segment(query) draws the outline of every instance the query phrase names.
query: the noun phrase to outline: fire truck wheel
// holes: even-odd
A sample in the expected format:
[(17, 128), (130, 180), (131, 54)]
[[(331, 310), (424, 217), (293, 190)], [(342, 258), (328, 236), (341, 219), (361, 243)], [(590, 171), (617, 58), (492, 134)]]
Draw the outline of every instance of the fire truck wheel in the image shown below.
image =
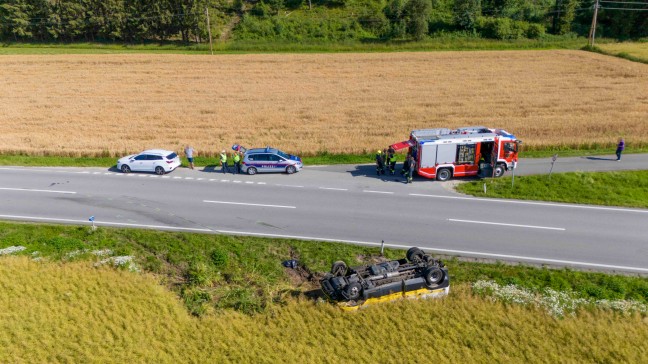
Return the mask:
[(430, 268), (425, 271), (425, 278), (428, 288), (432, 288), (436, 286), (443, 281), (444, 277), (444, 273), (441, 269), (437, 268)]
[(446, 168), (442, 168), (437, 171), (437, 175), (436, 176), (438, 181), (446, 181), (450, 179), (452, 175), (451, 171), (450, 170)]
[(494, 177), (498, 178), (499, 177), (503, 176), (505, 172), (505, 169), (503, 165), (500, 164), (496, 166), (494, 170)]
[(331, 270), (331, 274), (334, 276), (342, 276), (346, 275), (348, 269), (346, 263), (342, 261), (337, 261), (332, 264)]
[(407, 260), (413, 263), (417, 263), (423, 260), (424, 255), (425, 255), (423, 251), (420, 249), (416, 247), (412, 247), (407, 251), (406, 256)]
[(345, 290), (346, 295), (349, 300), (353, 300), (354, 301), (359, 299), (361, 295), (362, 289), (362, 288), (361, 284), (357, 282), (353, 282), (348, 285)]

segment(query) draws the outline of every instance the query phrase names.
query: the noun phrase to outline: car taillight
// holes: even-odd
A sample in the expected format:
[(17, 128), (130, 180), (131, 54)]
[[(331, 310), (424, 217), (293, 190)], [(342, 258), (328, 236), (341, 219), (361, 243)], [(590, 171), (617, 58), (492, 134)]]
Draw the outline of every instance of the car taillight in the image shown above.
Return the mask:
[(173, 163), (173, 161), (171, 160), (167, 160), (166, 163), (169, 164)]

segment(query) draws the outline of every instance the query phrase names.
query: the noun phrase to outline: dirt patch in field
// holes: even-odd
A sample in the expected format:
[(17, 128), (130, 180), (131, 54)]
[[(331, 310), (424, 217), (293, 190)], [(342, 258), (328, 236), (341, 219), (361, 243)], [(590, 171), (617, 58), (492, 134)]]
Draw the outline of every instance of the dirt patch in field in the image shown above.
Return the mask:
[(187, 144), (192, 144), (200, 155), (211, 155), (236, 143), (254, 147), (271, 145), (305, 156), (319, 152), (346, 153), (370, 151), (407, 138), (412, 129), (477, 125), (505, 128), (523, 140), (527, 149), (547, 145), (613, 145), (618, 136), (625, 136), (629, 147), (648, 143), (648, 65), (582, 51), (488, 51), (468, 52), (338, 54), (190, 55), (22, 55), (0, 56), (0, 153), (16, 153), (66, 155), (118, 155), (150, 148), (164, 148), (179, 151)]

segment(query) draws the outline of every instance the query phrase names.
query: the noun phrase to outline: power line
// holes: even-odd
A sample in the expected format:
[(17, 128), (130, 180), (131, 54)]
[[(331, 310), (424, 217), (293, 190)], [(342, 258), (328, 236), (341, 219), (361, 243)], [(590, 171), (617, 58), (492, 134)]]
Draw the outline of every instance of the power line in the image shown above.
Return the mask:
[(605, 0), (601, 0), (600, 3), (611, 3), (628, 4), (632, 4), (647, 5), (648, 7), (648, 2), (640, 2), (622, 1), (615, 1)]
[(648, 11), (648, 8), (637, 9), (629, 8), (616, 8), (600, 7), (601, 9), (608, 10), (616, 10), (633, 11)]

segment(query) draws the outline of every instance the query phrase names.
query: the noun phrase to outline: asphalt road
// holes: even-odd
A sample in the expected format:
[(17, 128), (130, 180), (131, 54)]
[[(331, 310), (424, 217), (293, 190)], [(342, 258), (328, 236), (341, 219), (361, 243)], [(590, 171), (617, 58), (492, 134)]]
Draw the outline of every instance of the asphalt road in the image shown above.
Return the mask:
[[(224, 175), (217, 171), (180, 169), (164, 176), (142, 173), (123, 174), (117, 171), (98, 168), (48, 168), (0, 167), (0, 219), (89, 225), (88, 217), (95, 216), (96, 226), (113, 226), (196, 232), (294, 238), (376, 245), (384, 240), (386, 246), (405, 248), (416, 246), (439, 254), (574, 267), (597, 270), (620, 271), (648, 274), (648, 210), (508, 200), (474, 198), (454, 193), (452, 181), (443, 183), (416, 177), (413, 184), (404, 184), (401, 177), (376, 177), (373, 165), (343, 165), (339, 166), (311, 166), (294, 175)], [(612, 157), (558, 158), (552, 172), (636, 169), (648, 169), (648, 155), (624, 155), (620, 163)], [(533, 159), (520, 161), (516, 175), (548, 173), (551, 163), (550, 159)]]

